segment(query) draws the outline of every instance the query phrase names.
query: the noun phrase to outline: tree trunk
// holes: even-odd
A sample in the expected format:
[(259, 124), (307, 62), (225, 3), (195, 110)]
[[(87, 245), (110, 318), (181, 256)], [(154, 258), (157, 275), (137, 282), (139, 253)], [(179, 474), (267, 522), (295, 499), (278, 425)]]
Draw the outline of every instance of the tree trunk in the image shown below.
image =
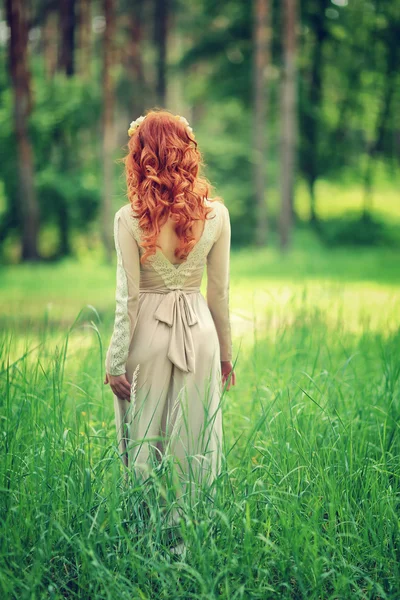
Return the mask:
[(155, 11), (154, 16), (154, 40), (157, 53), (156, 96), (158, 105), (161, 107), (165, 107), (166, 97), (166, 78), (167, 56), (168, 17), (169, 9), (169, 0), (155, 0), (154, 7)]
[(281, 199), (280, 226), (280, 245), (283, 250), (289, 246), (292, 221), (292, 209), (294, 193), (294, 189), (297, 127), (296, 118), (297, 101), (296, 84), (296, 0), (284, 0), (284, 23), (283, 42), (284, 54), (283, 75), (281, 93)]
[(114, 103), (115, 95), (113, 71), (114, 57), (113, 41), (115, 33), (115, 7), (114, 0), (104, 0), (105, 29), (104, 36), (103, 59), (103, 169), (103, 194), (102, 217), (102, 234), (107, 260), (111, 261), (112, 256), (113, 244), (112, 240), (113, 234), (110, 224), (112, 221), (112, 202), (114, 173), (113, 162), (113, 155), (115, 135), (114, 126)]
[(143, 35), (143, 0), (137, 0), (129, 3), (129, 12), (128, 19), (130, 36), (129, 34), (128, 44), (125, 50), (126, 69), (129, 70), (129, 75), (137, 82), (141, 85), (143, 85), (145, 81), (145, 75), (143, 63), (143, 52), (141, 47)]
[(69, 256), (71, 252), (70, 237), (70, 221), (68, 207), (67, 203), (65, 199), (60, 203), (57, 211), (57, 215), (59, 231), (59, 238), (58, 255), (61, 259), (61, 257)]
[(315, 189), (316, 181), (314, 177), (310, 175), (307, 180), (309, 192), (310, 200), (310, 221), (313, 226), (318, 230), (319, 224), (318, 216), (316, 209), (316, 193)]
[[(126, 123), (130, 122), (139, 115), (144, 114), (145, 110), (154, 102), (154, 86), (152, 81), (150, 87), (147, 81), (143, 55), (143, 31), (145, 23), (144, 10), (144, 4), (143, 0), (131, 0), (123, 14), (120, 18), (121, 24), (121, 29), (125, 30), (126, 41), (119, 49), (118, 63), (122, 64), (124, 76), (123, 83), (125, 89), (125, 93), (121, 100), (123, 107), (126, 111), (126, 115), (119, 112), (119, 116), (124, 122), (123, 129), (125, 139), (126, 137)], [(150, 98), (153, 93), (153, 99)]]
[(268, 239), (267, 187), (267, 176), (266, 171), (268, 146), (266, 133), (268, 105), (268, 88), (267, 71), (269, 66), (271, 31), (270, 0), (254, 0), (254, 21), (253, 28), (254, 50), (253, 84), (254, 94), (253, 124), (254, 168), (254, 180), (256, 203), (256, 212), (257, 220), (255, 234), (255, 241), (257, 245), (262, 246), (266, 244)]
[(9, 63), (14, 95), (14, 116), (18, 161), (18, 174), (19, 186), (18, 205), (19, 219), (22, 224), (22, 260), (35, 260), (39, 258), (37, 246), (39, 227), (39, 211), (34, 184), (33, 152), (28, 133), (28, 120), (32, 107), (30, 84), (30, 74), (28, 64), (28, 31), (24, 13), (22, 0), (6, 0), (7, 21), (10, 28), (9, 49)]
[(45, 20), (43, 28), (43, 53), (45, 66), (45, 70), (47, 79), (51, 79), (55, 74), (57, 67), (58, 38), (57, 25), (58, 14), (53, 10), (49, 10), (45, 16)]
[(182, 33), (179, 24), (179, 14), (176, 10), (171, 16), (170, 29), (171, 32), (168, 45), (167, 62), (172, 68), (168, 78), (167, 95), (167, 105), (171, 110), (177, 114), (186, 115), (189, 113), (189, 108), (185, 101), (185, 96), (184, 92), (185, 84), (184, 77), (182, 71), (176, 67), (182, 57), (184, 47)]
[(71, 76), (74, 74), (74, 50), (75, 26), (76, 22), (75, 15), (75, 0), (61, 0), (59, 4), (59, 24), (60, 38), (61, 42), (59, 56), (59, 70), (64, 72), (66, 75)]
[(79, 0), (79, 72), (84, 79), (89, 79), (91, 68), (91, 0)]

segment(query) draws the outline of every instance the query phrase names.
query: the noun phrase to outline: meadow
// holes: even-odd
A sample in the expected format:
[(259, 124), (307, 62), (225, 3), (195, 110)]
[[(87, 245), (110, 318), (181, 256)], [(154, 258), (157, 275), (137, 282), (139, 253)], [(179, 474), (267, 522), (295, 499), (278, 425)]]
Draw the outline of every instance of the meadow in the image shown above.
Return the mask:
[(171, 556), (165, 544), (164, 525), (156, 500), (148, 515), (142, 512), (143, 488), (126, 485), (116, 447), (112, 395), (104, 380), (104, 355), (111, 334), (114, 306), (115, 269), (89, 256), (78, 262), (70, 260), (57, 265), (1, 267), (1, 378), (1, 476), (0, 598), (37, 599), (46, 598), (119, 599), (299, 599), (318, 600), (400, 598), (399, 478), (400, 474), (399, 410), (400, 406), (400, 272), (398, 251), (387, 248), (323, 248), (310, 232), (298, 231), (293, 249), (282, 258), (276, 248), (233, 250), (231, 268), (231, 307), (237, 383), (223, 398), (226, 462), (217, 483), (214, 504), (205, 497), (196, 505), (188, 507), (180, 529), (187, 548), (185, 557)]

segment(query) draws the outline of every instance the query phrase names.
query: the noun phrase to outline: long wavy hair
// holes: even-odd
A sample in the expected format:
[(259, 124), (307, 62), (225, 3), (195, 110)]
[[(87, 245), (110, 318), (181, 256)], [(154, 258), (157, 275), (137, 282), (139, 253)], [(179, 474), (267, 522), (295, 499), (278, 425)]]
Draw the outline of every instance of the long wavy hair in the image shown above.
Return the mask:
[[(153, 109), (148, 111), (145, 118), (131, 136), (128, 145), (128, 154), (123, 158), (127, 187), (127, 195), (134, 214), (139, 220), (139, 225), (143, 233), (140, 245), (145, 249), (141, 259), (142, 264), (150, 256), (156, 253), (157, 245), (157, 237), (161, 228), (170, 215), (176, 222), (175, 231), (179, 239), (179, 245), (175, 251), (175, 255), (180, 261), (184, 261), (196, 243), (193, 230), (195, 221), (206, 219), (211, 209), (203, 202), (209, 195), (212, 187), (208, 180), (201, 173), (201, 169), (204, 165), (202, 156), (194, 136), (185, 124), (169, 111), (162, 109)], [(222, 199), (215, 197), (213, 201)]]

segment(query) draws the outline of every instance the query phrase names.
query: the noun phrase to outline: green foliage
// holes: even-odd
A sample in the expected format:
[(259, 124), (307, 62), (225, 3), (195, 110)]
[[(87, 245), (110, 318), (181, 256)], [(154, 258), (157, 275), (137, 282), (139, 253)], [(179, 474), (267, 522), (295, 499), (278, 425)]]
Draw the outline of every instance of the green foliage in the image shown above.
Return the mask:
[[(85, 131), (94, 133), (99, 123), (99, 116), (101, 108), (101, 99), (99, 86), (89, 85), (87, 81), (78, 77), (70, 77), (57, 73), (49, 80), (44, 80), (40, 78), (34, 80), (33, 92), (35, 100), (35, 109), (32, 115), (31, 122), (32, 132), (39, 168), (53, 150), (53, 144), (59, 142), (72, 144), (78, 141)], [(75, 152), (81, 149), (76, 145)]]
[(377, 246), (400, 247), (400, 226), (392, 227), (386, 222), (368, 214), (360, 217), (360, 215), (348, 213), (340, 217), (322, 220), (319, 225), (318, 230), (322, 240), (328, 246), (342, 245), (347, 246)]
[(244, 112), (239, 101), (233, 99), (224, 105), (224, 111), (222, 115), (219, 105), (210, 108), (207, 117), (207, 122), (200, 122), (196, 132), (196, 136), (205, 159), (207, 176), (216, 189), (216, 195), (221, 196), (229, 207), (232, 225), (232, 244), (241, 245), (251, 242), (254, 225), (255, 214), (252, 205), (254, 201), (251, 182), (252, 174), (250, 139), (250, 115)]
[(98, 214), (98, 210), (100, 205), (100, 196), (96, 180), (92, 177), (77, 172), (69, 173), (57, 172), (50, 168), (44, 170), (38, 175), (37, 182), (37, 190), (41, 202), (41, 206), (44, 216), (43, 223), (56, 222), (60, 214), (61, 207), (65, 207), (72, 230), (86, 230), (88, 223), (93, 221)]
[[(35, 100), (29, 126), (34, 151), (35, 165), (35, 182), (42, 226), (55, 222), (60, 227), (60, 239), (58, 253), (62, 255), (71, 251), (70, 244), (61, 238), (69, 237), (76, 231), (85, 231), (90, 223), (96, 218), (100, 204), (100, 188), (98, 180), (100, 150), (93, 150), (98, 142), (99, 113), (101, 109), (100, 102), (99, 87), (91, 85), (77, 77), (71, 78), (57, 73), (51, 80), (45, 80), (41, 77), (34, 78), (33, 95)], [(5, 197), (1, 213), (18, 215), (16, 196), (18, 192), (18, 171), (16, 167), (16, 153), (13, 129), (11, 90), (5, 86), (0, 92), (2, 96), (0, 115), (0, 177), (4, 183)]]
[[(245, 2), (234, 0), (222, 2), (216, 2), (208, 0), (201, 0), (192, 3), (191, 11), (187, 11), (186, 5), (182, 5), (182, 12), (179, 19), (182, 32), (190, 31), (192, 37), (190, 46), (179, 61), (179, 67), (188, 72), (188, 77), (196, 80), (195, 92), (200, 89), (200, 82), (203, 83), (203, 94), (196, 96), (197, 101), (203, 101), (208, 98), (218, 102), (235, 98), (241, 102), (243, 107), (250, 106), (252, 96), (251, 75), (252, 48), (251, 37), (251, 11)], [(190, 69), (195, 65), (202, 65), (203, 76), (195, 71), (193, 77), (190, 77)], [(188, 98), (194, 100), (193, 93)]]
[(51, 81), (37, 86), (35, 111), (32, 117), (32, 129), (37, 167), (37, 190), (44, 222), (60, 218), (68, 218), (68, 226), (71, 230), (84, 229), (96, 217), (100, 202), (99, 186), (95, 174), (98, 170), (96, 162), (99, 152), (89, 153), (86, 147), (87, 143), (95, 144), (100, 106), (99, 90), (94, 86), (88, 86), (86, 82), (77, 78), (69, 78), (59, 74)]

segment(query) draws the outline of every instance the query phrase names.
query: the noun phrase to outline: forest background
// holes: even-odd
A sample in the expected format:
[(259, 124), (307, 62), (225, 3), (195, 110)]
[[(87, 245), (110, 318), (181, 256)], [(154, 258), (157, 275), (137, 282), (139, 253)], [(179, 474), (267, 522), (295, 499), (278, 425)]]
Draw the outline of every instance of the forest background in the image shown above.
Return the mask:
[(0, 42), (0, 247), (5, 262), (39, 258), (45, 260), (105, 249), (108, 259), (113, 250), (109, 224), (114, 210), (127, 201), (121, 167), (117, 160), (124, 154), (129, 122), (153, 107), (163, 107), (187, 117), (194, 129), (206, 162), (206, 174), (231, 211), (234, 247), (255, 244), (264, 246), (279, 237), (282, 248), (290, 246), (294, 229), (309, 228), (326, 244), (396, 245), (400, 215), (399, 184), (400, 128), (399, 56), (400, 8), (398, 0), (307, 0), (301, 3), (271, 0), (245, 1), (173, 0), (119, 1), (63, 0), (59, 2), (16, 2), (6, 1)]

